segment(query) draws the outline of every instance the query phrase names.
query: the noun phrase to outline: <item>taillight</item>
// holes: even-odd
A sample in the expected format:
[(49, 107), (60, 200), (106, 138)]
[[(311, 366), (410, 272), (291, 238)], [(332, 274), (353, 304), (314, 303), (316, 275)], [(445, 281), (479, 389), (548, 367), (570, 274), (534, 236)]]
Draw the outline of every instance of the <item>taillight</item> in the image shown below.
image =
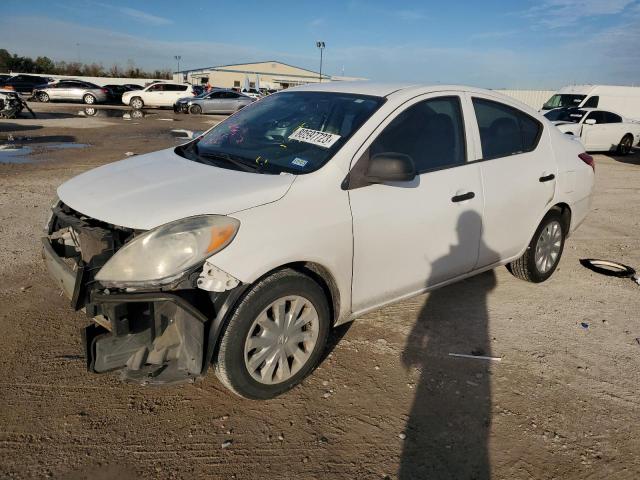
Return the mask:
[(586, 153), (582, 153), (578, 155), (580, 159), (592, 168), (595, 173), (595, 162), (593, 157)]

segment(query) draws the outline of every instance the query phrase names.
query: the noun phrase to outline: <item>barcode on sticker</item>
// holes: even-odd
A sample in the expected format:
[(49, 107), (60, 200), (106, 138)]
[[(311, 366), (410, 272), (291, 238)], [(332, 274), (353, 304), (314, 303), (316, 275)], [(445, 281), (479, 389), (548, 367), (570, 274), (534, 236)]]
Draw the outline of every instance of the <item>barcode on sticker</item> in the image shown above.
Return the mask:
[(299, 128), (294, 133), (289, 136), (289, 140), (295, 140), (311, 144), (325, 148), (329, 148), (335, 144), (341, 137), (339, 135), (303, 128)]

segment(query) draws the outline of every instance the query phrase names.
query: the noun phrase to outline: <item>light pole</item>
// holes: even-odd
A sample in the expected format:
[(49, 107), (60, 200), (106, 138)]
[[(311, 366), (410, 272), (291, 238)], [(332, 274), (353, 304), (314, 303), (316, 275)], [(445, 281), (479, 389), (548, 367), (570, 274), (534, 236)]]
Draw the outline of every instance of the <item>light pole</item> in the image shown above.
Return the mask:
[(325, 42), (323, 41), (317, 41), (316, 44), (317, 48), (319, 48), (320, 52), (320, 63), (319, 78), (319, 82), (322, 82), (322, 67), (323, 55), (323, 51), (325, 47)]
[(179, 55), (175, 55), (174, 58), (177, 62), (177, 71), (179, 74), (180, 70), (180, 64), (181, 56)]

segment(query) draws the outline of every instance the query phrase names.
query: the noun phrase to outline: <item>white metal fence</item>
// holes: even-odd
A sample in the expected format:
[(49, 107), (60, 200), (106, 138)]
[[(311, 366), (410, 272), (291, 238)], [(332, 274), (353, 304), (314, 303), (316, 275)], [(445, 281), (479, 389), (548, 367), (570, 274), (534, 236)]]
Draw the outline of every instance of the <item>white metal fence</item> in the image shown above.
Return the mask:
[(500, 89), (495, 91), (511, 97), (539, 111), (543, 105), (557, 91), (549, 90), (514, 90)]

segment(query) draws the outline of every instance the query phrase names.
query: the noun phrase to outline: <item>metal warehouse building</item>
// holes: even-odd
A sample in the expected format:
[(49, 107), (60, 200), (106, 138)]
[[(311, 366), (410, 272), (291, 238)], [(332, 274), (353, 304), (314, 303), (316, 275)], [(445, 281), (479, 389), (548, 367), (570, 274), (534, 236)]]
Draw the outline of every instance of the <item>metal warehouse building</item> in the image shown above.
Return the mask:
[[(173, 81), (186, 82), (193, 84), (209, 84), (214, 87), (229, 88), (264, 88), (277, 90), (320, 81), (320, 74), (316, 72), (276, 61), (267, 61), (262, 62), (226, 65), (179, 71), (173, 74)], [(364, 80), (356, 77), (338, 77), (322, 74), (322, 81), (350, 80)]]

